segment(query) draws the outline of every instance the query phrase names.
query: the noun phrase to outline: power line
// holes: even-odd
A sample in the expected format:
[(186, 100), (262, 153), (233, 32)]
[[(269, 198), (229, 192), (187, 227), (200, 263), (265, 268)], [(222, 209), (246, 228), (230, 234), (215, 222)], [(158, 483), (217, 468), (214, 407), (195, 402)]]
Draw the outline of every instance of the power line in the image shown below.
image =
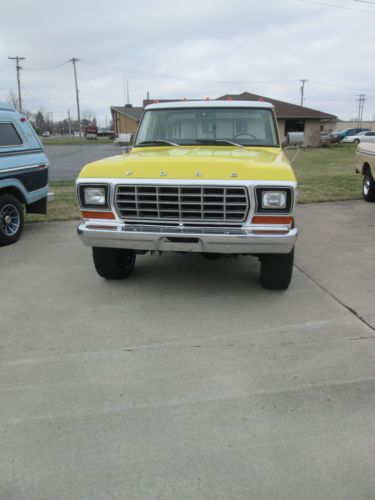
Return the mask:
[(375, 91), (371, 91), (371, 90), (349, 87), (344, 86), (330, 83), (317, 81), (313, 80), (309, 80), (310, 83), (331, 87), (338, 88), (346, 90), (348, 90), (356, 92), (360, 91), (365, 91), (368, 93), (375, 93)]
[(337, 8), (346, 10), (350, 10), (358, 12), (367, 13), (374, 15), (375, 13), (374, 11), (369, 11), (361, 9), (356, 9), (351, 7), (343, 6), (335, 4), (328, 3), (312, 0), (298, 0), (301, 2), (318, 5), (328, 7)]
[(72, 61), (70, 60), (63, 62), (59, 64), (53, 66), (40, 68), (24, 68), (26, 72), (27, 71), (42, 71), (54, 69), (65, 65)]
[(17, 61), (16, 62), (17, 84), (18, 86), (18, 104), (19, 112), (22, 113), (22, 104), (21, 89), (20, 74), (21, 66), (19, 65), (19, 61), (27, 59), (24, 57), (18, 57), (20, 56), (10, 57), (8, 55), (8, 59)]
[(363, 3), (371, 4), (375, 5), (375, 2), (367, 0), (353, 0), (355, 1)]
[(150, 73), (131, 69), (127, 68), (120, 68), (92, 62), (85, 60), (81, 60), (81, 62), (90, 65), (104, 68), (112, 71), (131, 74), (146, 76), (155, 78), (168, 79), (180, 81), (202, 82), (207, 83), (213, 83), (236, 84), (247, 84), (252, 83), (256, 84), (289, 83), (293, 83), (297, 80), (285, 80), (263, 81), (254, 81), (248, 80), (236, 81), (232, 80), (228, 81), (222, 80), (207, 80), (200, 78), (190, 78), (176, 75), (160, 74)]
[[(165, 79), (171, 79), (181, 81), (201, 82), (208, 83), (231, 84), (242, 84), (246, 85), (251, 84), (293, 84), (297, 82), (297, 79), (289, 80), (266, 80), (262, 81), (246, 80), (231, 81), (219, 80), (215, 80), (193, 79), (177, 75), (159, 74), (148, 73), (139, 71), (135, 71), (128, 68), (124, 68), (114, 67), (98, 63), (90, 62), (82, 59), (81, 62), (90, 65), (105, 68), (117, 72), (140, 75)], [(330, 83), (312, 80), (308, 80), (309, 82), (324, 86), (328, 86), (350, 90), (357, 92), (365, 91), (372, 94), (374, 91), (365, 89), (348, 87)]]

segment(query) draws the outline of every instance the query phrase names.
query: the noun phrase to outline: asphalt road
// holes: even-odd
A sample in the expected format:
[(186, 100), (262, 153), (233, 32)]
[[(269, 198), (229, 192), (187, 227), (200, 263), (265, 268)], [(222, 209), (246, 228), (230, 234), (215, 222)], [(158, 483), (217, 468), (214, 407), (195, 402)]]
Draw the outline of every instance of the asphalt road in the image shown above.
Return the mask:
[(49, 174), (51, 181), (62, 180), (75, 180), (83, 166), (87, 163), (107, 157), (116, 155), (122, 153), (122, 147), (114, 144), (84, 144), (82, 145), (46, 145), (45, 148), (50, 164)]
[(117, 499), (235, 499), (372, 500), (375, 495), (375, 441), (374, 424), (375, 402), (375, 279), (375, 204), (357, 202), (299, 206), (296, 220), (302, 231), (297, 247), (295, 272), (291, 287), (285, 292), (266, 291), (258, 285), (258, 262), (249, 258), (209, 262), (196, 255), (139, 256), (134, 274), (125, 282), (108, 282), (99, 278), (94, 271), (89, 250), (81, 245), (72, 222), (28, 225), (18, 244), (0, 249), (0, 500)]

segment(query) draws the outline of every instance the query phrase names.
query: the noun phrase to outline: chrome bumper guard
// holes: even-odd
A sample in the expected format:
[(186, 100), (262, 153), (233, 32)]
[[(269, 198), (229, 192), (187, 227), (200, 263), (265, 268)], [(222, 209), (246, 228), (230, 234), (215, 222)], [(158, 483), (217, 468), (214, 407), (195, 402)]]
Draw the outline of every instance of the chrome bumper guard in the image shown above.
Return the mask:
[(108, 223), (84, 221), (77, 226), (77, 232), (85, 246), (119, 248), (147, 251), (201, 252), (214, 253), (243, 254), (278, 253), (289, 253), (294, 246), (298, 233), (296, 228), (290, 229), (286, 226), (264, 226), (256, 227), (252, 226), (246, 229), (236, 228), (215, 228), (156, 226), (136, 225), (127, 225), (120, 223)]

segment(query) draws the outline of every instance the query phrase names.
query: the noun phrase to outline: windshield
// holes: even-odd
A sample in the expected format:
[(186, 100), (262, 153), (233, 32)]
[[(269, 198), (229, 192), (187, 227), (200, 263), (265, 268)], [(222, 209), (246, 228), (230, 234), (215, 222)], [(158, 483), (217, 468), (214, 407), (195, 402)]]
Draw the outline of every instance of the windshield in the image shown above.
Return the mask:
[(146, 111), (142, 120), (137, 136), (135, 146), (139, 147), (156, 146), (167, 146), (168, 142), (177, 145), (209, 145), (213, 144), (221, 146), (267, 146), (274, 147), (278, 146), (278, 138), (274, 116), (272, 110), (257, 108), (189, 108), (183, 109), (159, 109)]

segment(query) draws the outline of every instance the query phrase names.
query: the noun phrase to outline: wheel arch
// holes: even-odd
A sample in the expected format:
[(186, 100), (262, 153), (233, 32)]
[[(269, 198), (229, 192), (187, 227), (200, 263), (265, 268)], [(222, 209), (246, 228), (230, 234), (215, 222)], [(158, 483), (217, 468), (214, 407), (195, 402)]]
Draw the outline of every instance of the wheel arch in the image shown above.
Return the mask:
[(22, 204), (26, 204), (26, 200), (21, 190), (14, 186), (8, 186), (4, 187), (0, 187), (0, 194), (6, 193), (14, 195)]
[(362, 174), (364, 175), (368, 172), (372, 173), (371, 172), (371, 168), (368, 162), (365, 162), (362, 167)]

